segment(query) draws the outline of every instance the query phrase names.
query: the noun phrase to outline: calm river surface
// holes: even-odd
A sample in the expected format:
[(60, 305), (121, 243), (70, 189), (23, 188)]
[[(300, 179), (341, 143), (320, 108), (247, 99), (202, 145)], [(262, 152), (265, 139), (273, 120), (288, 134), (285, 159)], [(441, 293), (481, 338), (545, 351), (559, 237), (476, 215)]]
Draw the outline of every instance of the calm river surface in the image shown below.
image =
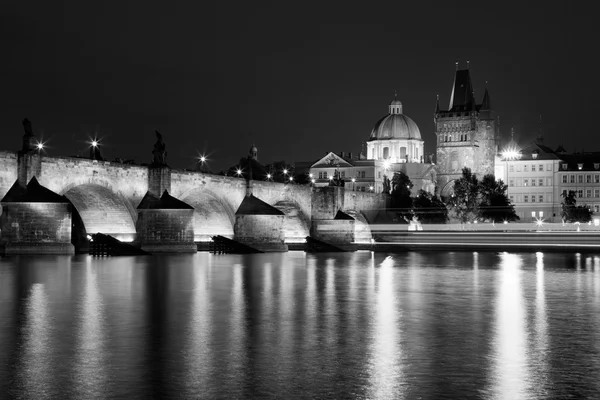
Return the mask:
[(261, 255), (212, 255), (204, 252), (191, 255), (95, 258), (87, 256), (63, 257), (13, 257), (0, 259), (0, 398), (44, 399), (145, 398), (219, 399), (254, 398), (349, 398), (382, 399), (497, 398), (501, 399), (600, 398), (600, 256), (574, 253), (493, 253), (413, 252), (391, 255), (366, 252), (312, 255), (301, 252)]

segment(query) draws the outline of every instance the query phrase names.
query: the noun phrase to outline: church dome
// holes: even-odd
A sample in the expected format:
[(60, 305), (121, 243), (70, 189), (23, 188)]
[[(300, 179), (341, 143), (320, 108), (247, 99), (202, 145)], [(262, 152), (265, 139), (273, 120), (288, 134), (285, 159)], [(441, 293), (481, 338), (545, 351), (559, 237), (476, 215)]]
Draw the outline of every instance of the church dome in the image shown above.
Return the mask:
[(379, 120), (375, 125), (371, 133), (369, 140), (407, 139), (414, 139), (421, 140), (420, 130), (414, 121), (408, 117), (402, 114), (402, 104), (399, 100), (395, 99), (390, 103), (389, 110), (389, 114)]

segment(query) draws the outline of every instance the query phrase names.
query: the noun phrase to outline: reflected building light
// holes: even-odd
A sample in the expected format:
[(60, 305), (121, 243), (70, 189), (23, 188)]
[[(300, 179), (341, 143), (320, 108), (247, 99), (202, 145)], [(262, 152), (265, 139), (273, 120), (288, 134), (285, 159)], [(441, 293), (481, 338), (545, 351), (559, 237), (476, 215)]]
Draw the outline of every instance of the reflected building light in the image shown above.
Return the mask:
[(527, 366), (528, 362), (527, 334), (525, 323), (525, 307), (523, 299), (523, 290), (521, 284), (521, 273), (522, 259), (519, 255), (503, 253), (500, 258), (500, 278), (499, 289), (497, 294), (495, 316), (493, 346), (494, 358), (494, 367), (490, 373), (490, 380), (495, 398), (508, 398), (512, 399), (527, 398), (532, 380)]

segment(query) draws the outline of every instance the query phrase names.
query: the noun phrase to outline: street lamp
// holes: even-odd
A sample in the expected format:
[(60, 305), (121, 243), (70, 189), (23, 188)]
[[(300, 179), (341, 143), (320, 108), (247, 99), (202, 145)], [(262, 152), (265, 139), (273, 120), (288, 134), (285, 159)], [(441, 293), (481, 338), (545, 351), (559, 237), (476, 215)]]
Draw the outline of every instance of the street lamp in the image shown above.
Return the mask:
[(267, 175), (267, 180), (271, 180), (272, 176), (269, 172)]
[(238, 176), (238, 177), (242, 175), (242, 170), (238, 168), (236, 171), (236, 173)]
[(353, 184), (353, 191), (355, 191), (355, 186), (356, 178), (353, 177), (351, 180)]
[(373, 192), (374, 188), (372, 185), (369, 187), (370, 192)]

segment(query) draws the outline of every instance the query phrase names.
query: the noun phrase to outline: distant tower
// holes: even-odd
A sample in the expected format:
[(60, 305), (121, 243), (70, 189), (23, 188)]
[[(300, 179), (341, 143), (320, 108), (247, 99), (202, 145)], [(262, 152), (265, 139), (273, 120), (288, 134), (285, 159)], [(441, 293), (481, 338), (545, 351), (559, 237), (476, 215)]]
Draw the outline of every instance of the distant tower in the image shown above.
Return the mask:
[(437, 148), (436, 156), (438, 175), (438, 185), (442, 196), (448, 196), (451, 192), (454, 180), (462, 176), (462, 167), (468, 167), (480, 178), (487, 174), (494, 174), (494, 163), (498, 148), (498, 125), (491, 104), (490, 96), (486, 87), (481, 105), (476, 103), (475, 96), (471, 81), (469, 69), (460, 70), (457, 66), (448, 110), (441, 110), (438, 97), (434, 115), (434, 119)]
[(250, 147), (249, 154), (250, 158), (256, 161), (258, 161), (258, 150), (254, 143), (253, 145), (252, 143), (251, 149)]

